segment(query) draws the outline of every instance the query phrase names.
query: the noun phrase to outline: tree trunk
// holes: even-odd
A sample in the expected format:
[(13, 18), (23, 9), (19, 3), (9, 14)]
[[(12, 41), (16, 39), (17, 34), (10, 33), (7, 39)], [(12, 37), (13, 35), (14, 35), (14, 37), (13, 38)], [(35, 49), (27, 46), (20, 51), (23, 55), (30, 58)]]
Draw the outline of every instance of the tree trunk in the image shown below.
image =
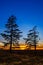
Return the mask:
[(11, 31), (11, 35), (10, 46), (10, 54), (12, 50), (12, 29)]
[(35, 52), (36, 50), (36, 39), (34, 38), (35, 39), (34, 42)]
[(35, 52), (36, 50), (36, 44), (35, 46)]
[(10, 54), (12, 50), (12, 42), (10, 42)]

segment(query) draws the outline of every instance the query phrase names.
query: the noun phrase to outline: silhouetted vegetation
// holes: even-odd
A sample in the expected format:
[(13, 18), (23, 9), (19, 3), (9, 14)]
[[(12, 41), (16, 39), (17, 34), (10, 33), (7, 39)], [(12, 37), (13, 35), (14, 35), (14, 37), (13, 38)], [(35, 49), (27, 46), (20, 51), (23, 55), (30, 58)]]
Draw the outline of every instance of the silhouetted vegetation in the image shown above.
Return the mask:
[(4, 33), (1, 33), (2, 37), (7, 41), (5, 45), (6, 46), (9, 42), (10, 46), (10, 50), (11, 52), (12, 44), (14, 45), (14, 43), (18, 45), (20, 45), (18, 43), (20, 39), (21, 35), (19, 34), (22, 33), (18, 28), (19, 27), (16, 23), (16, 17), (14, 16), (10, 16), (7, 22), (7, 24), (5, 24), (6, 30), (5, 29)]
[(36, 50), (38, 51), (36, 51), (37, 53), (36, 57), (34, 54), (35, 50), (31, 51), (33, 50), (27, 51), (26, 50), (22, 51), (23, 50), (19, 51), (17, 50), (12, 52), (12, 53), (13, 54), (9, 53), (9, 49), (8, 51), (2, 50), (4, 51), (0, 51), (0, 65), (43, 65), (43, 51), (38, 50), (40, 51)]
[(34, 46), (36, 51), (36, 47), (38, 40), (38, 33), (36, 29), (36, 27), (35, 25), (31, 31), (30, 29), (28, 35), (27, 33), (27, 38), (24, 38), (25, 42), (25, 43), (29, 44), (29, 48), (31, 49), (31, 46)]
[[(19, 64), (24, 65), (42, 65), (43, 63), (43, 51), (38, 50), (36, 51), (36, 47), (38, 40), (38, 33), (37, 28), (38, 27), (34, 26), (31, 31), (30, 29), (27, 35), (27, 38), (24, 38), (25, 42), (25, 43), (29, 45), (29, 50), (14, 50), (16, 51), (12, 50), (12, 44), (15, 45), (15, 43), (18, 47), (19, 46), (19, 42), (21, 35), (22, 37), (21, 33), (22, 33), (19, 29), (19, 27), (16, 23), (16, 17), (14, 16), (10, 16), (7, 22), (7, 24), (5, 24), (6, 31), (5, 29), (4, 33), (1, 33), (2, 37), (7, 41), (2, 43), (6, 44), (5, 45), (6, 47), (9, 43), (10, 45), (10, 50), (4, 50), (0, 49), (0, 64), (3, 65), (13, 65), (11, 64), (16, 65), (21, 65)], [(30, 50), (32, 45), (33, 46), (35, 47), (35, 50)], [(10, 51), (10, 52), (9, 53), (9, 51)], [(11, 52), (13, 53), (10, 53)], [(36, 56), (35, 54), (36, 53)], [(2, 64), (2, 62), (3, 62), (3, 63)]]

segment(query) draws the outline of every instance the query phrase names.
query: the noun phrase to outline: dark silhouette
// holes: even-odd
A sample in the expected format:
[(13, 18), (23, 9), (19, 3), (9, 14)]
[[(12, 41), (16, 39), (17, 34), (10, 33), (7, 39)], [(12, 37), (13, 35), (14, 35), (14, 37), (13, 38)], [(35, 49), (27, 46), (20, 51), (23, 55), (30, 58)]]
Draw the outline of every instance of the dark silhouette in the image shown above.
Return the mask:
[(38, 40), (38, 33), (36, 29), (36, 27), (35, 25), (31, 31), (30, 29), (28, 35), (27, 33), (27, 38), (24, 38), (25, 42), (25, 43), (29, 44), (29, 47), (34, 46), (36, 51), (36, 47)]
[(16, 17), (15, 16), (11, 16), (11, 18), (10, 16), (6, 25), (5, 23), (6, 31), (5, 29), (4, 33), (1, 33), (2, 37), (4, 37), (7, 42), (5, 45), (6, 46), (9, 42), (10, 46), (10, 51), (11, 53), (12, 43), (14, 46), (14, 43), (18, 45), (18, 43), (20, 39), (21, 35), (19, 34), (23, 32), (19, 32), (21, 31), (17, 28), (19, 27), (16, 23)]

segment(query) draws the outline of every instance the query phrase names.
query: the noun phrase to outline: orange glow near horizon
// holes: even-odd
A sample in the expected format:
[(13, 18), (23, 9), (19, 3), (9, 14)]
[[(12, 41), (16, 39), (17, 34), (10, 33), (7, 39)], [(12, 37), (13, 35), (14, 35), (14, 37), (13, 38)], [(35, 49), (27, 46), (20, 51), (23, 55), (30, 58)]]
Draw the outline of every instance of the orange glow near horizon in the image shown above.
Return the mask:
[[(29, 46), (24, 44), (20, 44), (20, 46), (13, 46), (12, 44), (12, 50), (24, 50), (28, 49), (29, 51)], [(43, 50), (43, 44), (38, 44), (36, 48), (36, 50)], [(5, 45), (1, 46), (0, 44), (0, 49), (9, 50), (10, 46), (11, 45), (9, 45), (5, 47), (3, 46)], [(34, 50), (34, 46), (33, 47), (32, 45), (31, 50)]]

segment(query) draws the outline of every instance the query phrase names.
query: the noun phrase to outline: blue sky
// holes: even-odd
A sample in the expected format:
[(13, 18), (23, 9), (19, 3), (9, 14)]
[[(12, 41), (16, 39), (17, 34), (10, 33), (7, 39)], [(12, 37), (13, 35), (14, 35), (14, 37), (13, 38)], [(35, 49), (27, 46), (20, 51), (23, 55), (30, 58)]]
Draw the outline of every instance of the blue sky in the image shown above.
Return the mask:
[[(31, 27), (34, 27), (36, 25), (38, 29), (39, 33), (40, 41), (43, 41), (43, 0), (0, 0), (0, 32), (3, 32), (5, 28), (5, 26), (4, 28), (5, 24), (7, 21), (9, 17), (9, 16), (14, 15), (17, 17), (17, 24), (19, 25), (19, 29), (24, 33), (22, 33), (23, 37), (26, 37), (29, 30), (33, 28)], [(0, 38), (1, 40), (1, 36)]]

